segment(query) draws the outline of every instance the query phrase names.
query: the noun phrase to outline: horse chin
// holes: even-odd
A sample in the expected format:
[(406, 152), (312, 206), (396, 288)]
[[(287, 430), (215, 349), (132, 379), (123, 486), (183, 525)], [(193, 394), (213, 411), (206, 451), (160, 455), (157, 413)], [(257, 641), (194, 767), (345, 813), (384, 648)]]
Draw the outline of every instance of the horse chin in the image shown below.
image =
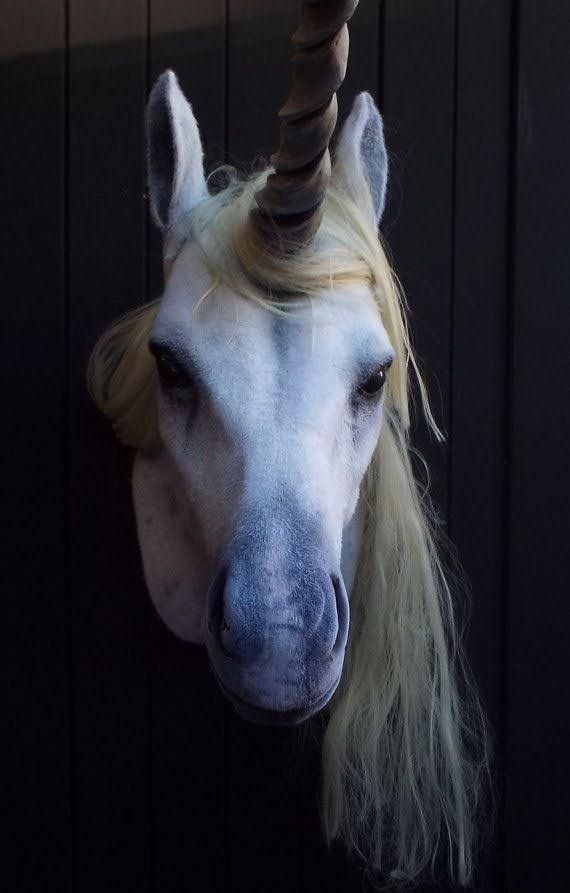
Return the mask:
[(310, 704), (295, 709), (281, 710), (273, 710), (255, 705), (228, 688), (221, 680), (216, 672), (216, 677), (221, 689), (241, 718), (254, 724), (272, 726), (291, 726), (298, 725), (315, 715), (326, 706), (334, 693), (340, 681), (340, 675), (326, 692)]

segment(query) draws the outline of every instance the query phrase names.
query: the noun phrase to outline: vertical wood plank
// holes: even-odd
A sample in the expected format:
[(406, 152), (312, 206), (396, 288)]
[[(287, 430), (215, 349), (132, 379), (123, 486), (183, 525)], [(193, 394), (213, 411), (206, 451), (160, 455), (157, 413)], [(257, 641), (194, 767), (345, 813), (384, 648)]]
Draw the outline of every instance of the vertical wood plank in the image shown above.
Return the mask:
[[(494, 771), (498, 781), (503, 770), (503, 740), (502, 701), (504, 646), (505, 517), (507, 421), (506, 327), (508, 294), (509, 196), (511, 59), (511, 2), (478, 1), (458, 4), (457, 109), (455, 177), (455, 218), (453, 278), (454, 289), (452, 341), (450, 475), (450, 534), (463, 565), (473, 597), (468, 642), (469, 657), (489, 715), (495, 743)], [(485, 889), (497, 889), (502, 873), (502, 841), (500, 813), (494, 831), (494, 845), (481, 879)]]
[(129, 486), (131, 456), (116, 444), (109, 427), (92, 406), (85, 389), (85, 363), (96, 336), (113, 318), (144, 300), (144, 232), (143, 115), (146, 60), (146, 0), (128, 0), (119, 4), (70, 0), (70, 142), (69, 173), (70, 396), (69, 445), (70, 598), (72, 611), (73, 661), (75, 860), (75, 888), (83, 892), (149, 890), (149, 709), (146, 595), (140, 568)]
[[(167, 893), (186, 893), (190, 890), (225, 891), (225, 805), (225, 703), (210, 672), (205, 649), (179, 641), (163, 625), (150, 606), (151, 620), (153, 865), (155, 890)], [(197, 117), (205, 150), (207, 172), (223, 161), (225, 133), (225, 0), (202, 0), (190, 3), (185, 0), (153, 0), (150, 10), (150, 83), (166, 68), (174, 69)], [(158, 233), (152, 229), (151, 236), (150, 299), (160, 293), (161, 269), (161, 245)]]
[(0, 249), (3, 274), (3, 316), (0, 339), (3, 374), (3, 442), (5, 446), (2, 480), (3, 531), (2, 614), (2, 682), (3, 748), (1, 796), (4, 825), (2, 836), (2, 886), (16, 893), (45, 889), (67, 891), (71, 889), (71, 825), (69, 771), (69, 704), (65, 569), (65, 453), (63, 437), (65, 410), (64, 142), (65, 96), (65, 20), (62, 0), (48, 0), (41, 4), (26, 0), (3, 3), (0, 54), (2, 157), (0, 184), (5, 221)]
[(200, 133), (205, 151), (206, 166), (211, 169), (224, 160), (225, 126), (225, 109), (224, 105), (226, 41), (225, 37), (226, 15), (226, 0), (195, 0), (191, 5), (180, 0), (152, 0), (150, 10), (150, 72), (152, 81), (166, 68), (172, 68), (176, 73), (183, 89), (191, 103), (200, 127)]
[[(445, 431), (449, 432), (450, 343), (454, 157), (455, 6), (454, 0), (433, 0), (429, 4), (410, 0), (385, 0), (382, 102), (391, 170), (388, 206), (381, 227), (395, 258), (395, 265), (410, 303), (412, 335), (426, 378), (436, 418)], [(428, 462), (432, 482), (431, 493), (442, 516), (447, 515), (447, 446), (437, 445), (419, 419), (413, 440)]]
[(510, 4), (481, 0), (459, 6), (458, 80), (454, 277), (451, 458), (450, 505), (450, 534), (463, 557), (474, 598), (472, 631), (473, 653), (485, 682), (488, 702), (495, 725), (499, 725), (501, 600), (503, 580), (504, 483), (506, 438), (506, 357), (505, 353), (508, 271), (510, 88)]
[(567, 390), (570, 373), (568, 290), (570, 263), (567, 240), (570, 223), (570, 180), (568, 164), (570, 145), (568, 50), (570, 43), (570, 9), (566, 2), (523, 0), (519, 3), (516, 171), (514, 204), (511, 378), (511, 442), (509, 586), (508, 598), (507, 857), (507, 888), (515, 890), (562, 890), (568, 886), (568, 736), (570, 731), (567, 684), (570, 674), (568, 640), (568, 506), (570, 501), (568, 446), (570, 435)]
[(230, 0), (228, 64), (228, 161), (247, 171), (262, 159), (266, 164), (279, 142), (279, 124), (277, 113), (288, 95), (290, 84), (291, 36), (298, 24), (300, 12), (300, 0), (276, 0), (265, 4), (257, 0)]
[(378, 105), (379, 101), (380, 56), (381, 52), (380, 42), (383, 19), (383, 0), (376, 2), (368, 2), (361, 0), (353, 16), (348, 23), (350, 44), (346, 77), (338, 93), (339, 111), (339, 126), (342, 126), (342, 121), (346, 113), (350, 111), (355, 97), (361, 90), (371, 94)]

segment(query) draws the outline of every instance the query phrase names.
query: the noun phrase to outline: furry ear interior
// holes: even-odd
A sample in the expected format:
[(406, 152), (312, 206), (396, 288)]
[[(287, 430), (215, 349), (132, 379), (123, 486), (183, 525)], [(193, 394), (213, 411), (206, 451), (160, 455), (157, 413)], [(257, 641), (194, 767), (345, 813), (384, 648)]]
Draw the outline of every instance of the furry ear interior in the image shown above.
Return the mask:
[(334, 176), (341, 182), (348, 193), (359, 205), (364, 201), (369, 207), (376, 226), (378, 226), (384, 210), (388, 175), (388, 162), (384, 136), (382, 118), (370, 94), (363, 92), (355, 98), (351, 111), (342, 128), (337, 143), (335, 157)]
[(147, 159), (149, 187), (153, 219), (165, 234), (176, 230), (196, 205), (206, 197), (207, 191), (203, 165), (203, 150), (197, 122), (190, 104), (185, 97), (173, 71), (167, 70), (158, 78), (150, 94), (146, 113)]

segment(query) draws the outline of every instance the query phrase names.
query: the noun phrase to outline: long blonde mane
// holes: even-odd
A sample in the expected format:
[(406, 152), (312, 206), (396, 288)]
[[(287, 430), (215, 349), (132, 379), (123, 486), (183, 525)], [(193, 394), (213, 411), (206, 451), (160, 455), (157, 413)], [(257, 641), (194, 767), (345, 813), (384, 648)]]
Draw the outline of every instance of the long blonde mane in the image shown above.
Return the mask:
[[(367, 282), (374, 293), (382, 321), (397, 355), (386, 381), (386, 420), (362, 489), (366, 520), (357, 580), (351, 596), (351, 626), (343, 679), (333, 702), (324, 740), (322, 814), (326, 840), (340, 839), (376, 873), (393, 882), (414, 880), (446, 859), (450, 878), (465, 885), (471, 878), (478, 836), (476, 816), (488, 769), (487, 739), (484, 718), (461, 655), (450, 592), (437, 550), (433, 514), (414, 479), (410, 461), (409, 428), (409, 371), (414, 370), (423, 412), (435, 435), (439, 435), (409, 341), (403, 298), (385, 252), (370, 223), (364, 197), (348, 196), (333, 183), (327, 194), (323, 222), (314, 249), (280, 258), (253, 241), (246, 222), (254, 194), (267, 177), (265, 172), (242, 182), (236, 181), (198, 207), (191, 222), (191, 237), (201, 246), (215, 283), (221, 280), (246, 297), (264, 304), (275, 313), (287, 311), (287, 294), (303, 295), (309, 300), (318, 300), (319, 292), (335, 283)], [(146, 341), (159, 305), (153, 301), (118, 321), (103, 335), (93, 351), (88, 374), (90, 390), (100, 410), (110, 418), (121, 442), (138, 449), (160, 448), (155, 405), (156, 372)]]

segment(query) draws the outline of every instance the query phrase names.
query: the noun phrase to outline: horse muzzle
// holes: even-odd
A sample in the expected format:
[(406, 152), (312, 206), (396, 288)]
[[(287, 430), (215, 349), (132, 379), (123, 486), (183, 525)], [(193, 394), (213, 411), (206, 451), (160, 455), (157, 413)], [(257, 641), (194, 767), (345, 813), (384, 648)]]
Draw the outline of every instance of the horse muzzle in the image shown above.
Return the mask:
[(324, 573), (316, 566), (303, 561), (283, 575), (268, 572), (242, 563), (227, 566), (219, 572), (208, 593), (206, 644), (214, 672), (222, 689), (241, 717), (252, 722), (274, 725), (298, 724), (321, 710), (331, 698), (340, 681), (349, 626), (349, 609), (347, 593), (340, 575)]

